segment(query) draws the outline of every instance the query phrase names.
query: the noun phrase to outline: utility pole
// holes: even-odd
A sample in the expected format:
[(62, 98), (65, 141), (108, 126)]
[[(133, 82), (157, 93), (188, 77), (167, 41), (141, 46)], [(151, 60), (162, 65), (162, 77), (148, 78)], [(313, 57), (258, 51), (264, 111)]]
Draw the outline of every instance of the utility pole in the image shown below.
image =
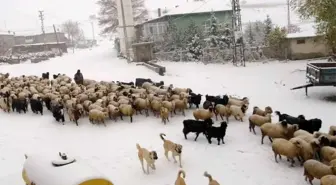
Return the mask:
[(130, 59), (129, 53), (128, 38), (126, 22), (125, 17), (123, 2), (123, 0), (120, 0), (121, 8), (122, 18), (123, 24), (124, 40), (125, 44), (126, 56), (128, 63), (129, 61), (129, 57)]
[(44, 37), (44, 43), (45, 41), (45, 36), (44, 21), (44, 11), (39, 11), (39, 18), (41, 22), (41, 30)]
[(54, 24), (53, 27), (54, 32), (56, 39), (58, 45), (59, 43), (59, 41), (57, 33), (55, 26)]
[[(238, 66), (238, 61), (240, 61), (241, 65), (245, 67), (245, 51), (244, 41), (242, 33), (242, 28), (241, 15), (240, 11), (241, 11), (240, 7), (240, 3), (239, 0), (232, 0), (232, 18), (233, 38), (233, 65)], [(239, 36), (238, 34), (239, 32)]]
[(94, 29), (94, 25), (92, 20), (91, 22), (92, 32), (92, 39), (93, 37), (92, 42), (92, 46), (93, 48), (93, 43), (95, 39)]
[(290, 0), (287, 0), (287, 32), (290, 33), (291, 33), (290, 26), (291, 28), (291, 20), (290, 15), (291, 17), (290, 12)]

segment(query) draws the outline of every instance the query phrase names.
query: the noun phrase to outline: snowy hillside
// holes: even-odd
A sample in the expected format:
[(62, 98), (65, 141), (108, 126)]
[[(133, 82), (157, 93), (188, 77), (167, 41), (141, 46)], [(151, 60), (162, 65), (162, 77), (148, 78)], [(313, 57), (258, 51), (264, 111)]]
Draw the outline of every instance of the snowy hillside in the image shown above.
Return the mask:
[[(31, 112), (24, 114), (11, 113), (7, 114), (0, 111), (0, 184), (7, 185), (22, 185), (21, 174), (25, 153), (39, 153), (43, 155), (53, 155), (59, 152), (65, 152), (69, 155), (78, 156), (110, 178), (117, 185), (169, 185), (174, 184), (179, 167), (172, 162), (168, 162), (163, 154), (162, 141), (159, 137), (159, 133), (165, 133), (168, 139), (183, 145), (182, 160), (183, 168), (186, 172), (186, 181), (188, 185), (195, 185), (208, 184), (208, 180), (203, 175), (204, 171), (211, 173), (216, 180), (223, 184), (270, 185), (294, 185), (305, 184), (302, 166), (290, 167), (284, 158), (280, 163), (275, 163), (268, 139), (265, 139), (265, 145), (260, 144), (260, 131), (255, 135), (249, 132), (247, 119), (253, 106), (270, 106), (274, 109), (293, 115), (305, 114), (308, 119), (317, 117), (323, 120), (322, 131), (327, 131), (330, 125), (335, 123), (336, 117), (335, 112), (336, 106), (335, 102), (328, 102), (323, 99), (335, 94), (335, 88), (329, 87), (311, 88), (309, 97), (305, 96), (303, 91), (289, 91), (291, 87), (305, 83), (305, 73), (298, 69), (305, 69), (306, 61), (285, 63), (274, 62), (263, 64), (259, 63), (253, 64), (248, 63), (246, 68), (240, 68), (229, 65), (219, 65), (213, 64), (161, 62), (167, 69), (167, 76), (160, 76), (144, 67), (133, 64), (127, 64), (124, 60), (116, 59), (116, 54), (112, 52), (111, 43), (107, 43), (91, 50), (83, 50), (44, 62), (36, 64), (2, 65), (0, 69), (0, 73), (8, 72), (13, 76), (34, 74), (40, 76), (42, 72), (61, 73), (73, 76), (77, 69), (81, 69), (85, 78), (97, 80), (107, 80), (134, 81), (135, 77), (150, 78), (156, 81), (162, 80), (167, 84), (172, 84), (176, 87), (188, 87), (197, 93), (214, 95), (221, 94), (230, 94), (249, 97), (251, 104), (243, 123), (231, 119), (228, 127), (224, 145), (209, 144), (201, 134), (197, 142), (193, 141), (194, 135), (190, 133), (188, 141), (184, 139), (182, 132), (182, 120), (187, 119), (193, 119), (192, 110), (188, 110), (185, 118), (179, 114), (173, 117), (170, 122), (165, 125), (151, 114), (148, 118), (142, 115), (134, 116), (134, 123), (129, 123), (128, 118), (123, 121), (109, 121), (107, 127), (90, 125), (87, 118), (81, 119), (79, 128), (68, 121), (63, 125), (56, 123), (50, 113), (43, 115), (35, 115)], [(159, 158), (156, 164), (157, 170), (149, 175), (143, 174), (137, 154), (136, 143), (151, 150), (156, 150)], [(277, 121), (278, 117), (272, 116), (273, 122)], [(315, 180), (313, 185), (318, 185), (319, 181)]]

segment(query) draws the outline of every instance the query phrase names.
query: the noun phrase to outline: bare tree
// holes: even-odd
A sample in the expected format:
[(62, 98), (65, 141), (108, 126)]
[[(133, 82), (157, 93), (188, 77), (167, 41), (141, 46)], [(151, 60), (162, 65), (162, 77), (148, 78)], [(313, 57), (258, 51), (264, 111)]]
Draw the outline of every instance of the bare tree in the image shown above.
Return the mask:
[(69, 20), (65, 22), (62, 25), (62, 31), (66, 33), (68, 37), (72, 42), (78, 38), (81, 33), (81, 28), (80, 30), (79, 25), (78, 23), (71, 20)]
[[(98, 16), (99, 25), (103, 27), (101, 34), (105, 34), (114, 33), (118, 30), (115, 29), (119, 26), (118, 19), (117, 0), (100, 0), (96, 3), (100, 6), (100, 10)], [(146, 8), (145, 7), (145, 0), (131, 0), (132, 2), (133, 14), (135, 23), (139, 23), (145, 20), (148, 16), (148, 12)]]

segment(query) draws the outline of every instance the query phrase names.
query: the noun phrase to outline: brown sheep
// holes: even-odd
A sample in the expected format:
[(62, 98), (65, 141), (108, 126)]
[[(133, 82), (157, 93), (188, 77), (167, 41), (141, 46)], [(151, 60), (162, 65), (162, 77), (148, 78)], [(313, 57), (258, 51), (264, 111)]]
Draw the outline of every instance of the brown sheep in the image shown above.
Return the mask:
[(303, 162), (304, 162), (310, 159), (313, 159), (316, 152), (317, 152), (319, 145), (318, 140), (315, 139), (315, 140), (309, 143), (304, 140), (303, 139), (294, 137), (295, 138), (290, 139), (289, 141), (298, 146), (300, 150), (300, 155), (301, 159), (304, 159), (301, 161), (303, 166)]
[(308, 178), (310, 184), (313, 185), (312, 180), (313, 182), (314, 178), (319, 179), (327, 175), (335, 175), (336, 173), (336, 160), (335, 160), (331, 162), (331, 166), (329, 166), (313, 159), (310, 159), (305, 162), (303, 166), (304, 166), (304, 172), (305, 180), (307, 181)]
[(270, 123), (267, 123), (263, 124), (260, 128), (262, 135), (261, 140), (261, 144), (263, 144), (263, 140), (265, 136), (268, 136), (270, 141), (272, 142), (272, 138), (279, 138), (290, 139), (292, 138), (295, 131), (298, 130), (298, 125), (289, 125), (285, 122), (282, 122), (274, 124)]
[(291, 161), (291, 166), (293, 167), (295, 162), (294, 159), (295, 157), (299, 159), (300, 162), (299, 153), (300, 155), (300, 148), (298, 147), (298, 143), (293, 143), (285, 139), (280, 138), (276, 138), (272, 143), (272, 150), (273, 150), (276, 163), (278, 163), (277, 157), (278, 155), (281, 160), (281, 155), (283, 155), (287, 157), (288, 158), (286, 159)]
[(320, 180), (320, 182), (321, 184), (319, 185), (336, 185), (336, 175), (325, 175), (327, 176), (323, 176)]
[(251, 114), (256, 114), (262, 116), (266, 116), (268, 114), (272, 114), (273, 112), (272, 108), (269, 106), (265, 107), (265, 110), (263, 110), (256, 106), (256, 107), (253, 108), (253, 113)]
[(225, 106), (221, 104), (217, 104), (215, 107), (215, 112), (216, 120), (218, 120), (217, 115), (218, 115), (218, 113), (223, 121), (223, 116), (226, 117), (226, 121), (229, 122), (229, 117), (230, 117), (232, 113), (229, 106)]
[(258, 114), (254, 114), (249, 117), (249, 127), (250, 133), (252, 129), (254, 133), (256, 136), (255, 127), (256, 126), (261, 127), (262, 125), (266, 123), (270, 123), (272, 122), (271, 118), (271, 114), (267, 114), (266, 116), (256, 115)]
[(193, 113), (194, 118), (197, 120), (205, 120), (213, 117), (213, 110), (211, 107), (208, 109), (196, 109)]
[(125, 115), (123, 116), (128, 116), (130, 117), (130, 121), (132, 124), (133, 120), (134, 108), (132, 105), (128, 104), (121, 104), (119, 107), (119, 109), (121, 113), (120, 117), (122, 121), (123, 119), (124, 118), (121, 116)]
[(177, 100), (173, 100), (174, 105), (175, 103), (175, 108), (174, 112), (176, 115), (176, 110), (179, 110), (179, 112), (182, 112), (182, 115), (185, 116), (185, 111), (188, 107), (188, 102), (187, 98), (181, 98)]

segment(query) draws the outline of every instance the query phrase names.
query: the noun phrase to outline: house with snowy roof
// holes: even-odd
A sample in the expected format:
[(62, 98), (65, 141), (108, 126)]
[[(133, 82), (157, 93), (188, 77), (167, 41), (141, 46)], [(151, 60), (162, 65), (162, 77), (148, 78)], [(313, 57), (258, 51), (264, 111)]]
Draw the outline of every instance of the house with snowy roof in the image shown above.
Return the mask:
[(151, 38), (154, 40), (160, 39), (167, 29), (169, 21), (170, 22), (174, 23), (178, 29), (183, 30), (187, 29), (192, 21), (197, 25), (205, 29), (206, 30), (210, 28), (210, 19), (211, 13), (214, 13), (217, 18), (219, 24), (226, 25), (224, 24), (232, 25), (232, 9), (229, 5), (224, 5), (218, 6), (217, 2), (213, 1), (207, 2), (200, 1), (198, 2), (188, 2), (184, 4), (176, 6), (175, 8), (168, 10), (164, 10), (162, 11), (159, 7), (156, 17), (135, 26), (136, 30), (136, 35), (137, 39), (142, 37), (147, 38)]
[(292, 60), (309, 59), (329, 56), (331, 51), (323, 37), (323, 35), (317, 34), (316, 35), (316, 30), (311, 25), (310, 29), (299, 31), (301, 32), (294, 33), (290, 33), (286, 36), (288, 47), (288, 58)]
[(14, 46), (15, 42), (14, 38), (14, 34), (10, 32), (4, 32), (0, 31), (0, 55), (4, 55), (8, 50)]

